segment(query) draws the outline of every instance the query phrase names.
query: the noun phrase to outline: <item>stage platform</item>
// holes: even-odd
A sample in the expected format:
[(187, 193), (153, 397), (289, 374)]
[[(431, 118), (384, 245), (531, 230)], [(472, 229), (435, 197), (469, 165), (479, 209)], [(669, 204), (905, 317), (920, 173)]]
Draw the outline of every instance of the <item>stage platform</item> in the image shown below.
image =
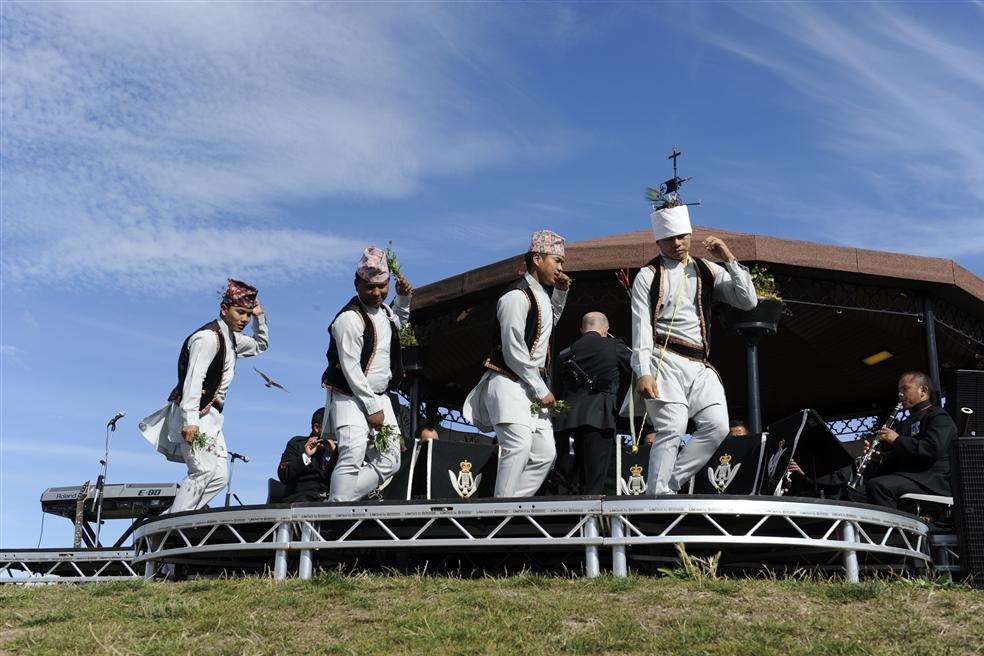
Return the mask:
[(141, 579), (143, 574), (137, 572), (132, 565), (135, 551), (131, 548), (91, 548), (69, 549), (30, 549), (0, 550), (0, 583), (33, 583), (100, 582)]
[(927, 525), (912, 515), (867, 505), (805, 498), (678, 495), (674, 496), (558, 497), (432, 501), (373, 501), (354, 503), (245, 506), (166, 515), (147, 520), (134, 530), (133, 550), (21, 550), (0, 552), (0, 573), (4, 582), (116, 580), (155, 575), (163, 563), (181, 564), (187, 576), (271, 572), (277, 580), (293, 574), (307, 580), (319, 569), (348, 568), (448, 571), (470, 574), (531, 570), (569, 572), (593, 577), (608, 569), (616, 576), (654, 571), (677, 562), (676, 545), (682, 544), (691, 555), (721, 554), (720, 569), (753, 572), (784, 572), (802, 568), (843, 572), (848, 580), (857, 581), (862, 571), (917, 571), (931, 566)]
[(384, 502), (252, 506), (163, 516), (144, 522), (134, 533), (134, 566), (151, 575), (160, 562), (182, 563), (190, 572), (261, 571), (271, 567), (276, 579), (295, 571), (300, 578), (309, 578), (316, 569), (346, 566), (446, 569), (460, 572), (510, 570), (515, 568), (562, 569), (596, 577), (604, 566), (620, 577), (630, 571), (649, 571), (676, 561), (677, 543), (696, 555), (721, 552), (720, 567), (751, 570), (805, 568), (838, 569), (855, 582), (861, 569), (902, 570), (929, 566), (928, 526), (912, 515), (861, 504), (797, 498), (678, 495), (654, 497), (541, 497), (514, 499)]

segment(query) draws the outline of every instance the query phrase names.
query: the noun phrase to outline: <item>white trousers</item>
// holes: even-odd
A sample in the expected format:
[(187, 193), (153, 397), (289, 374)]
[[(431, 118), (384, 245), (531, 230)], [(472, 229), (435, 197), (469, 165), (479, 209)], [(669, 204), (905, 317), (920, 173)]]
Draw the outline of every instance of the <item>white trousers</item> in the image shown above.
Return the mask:
[(500, 448), (494, 497), (524, 497), (533, 496), (540, 487), (547, 476), (556, 457), (556, 450), (552, 426), (549, 419), (535, 418), (532, 426), (513, 423), (501, 423), (494, 426)]
[[(667, 494), (677, 492), (709, 460), (729, 432), (727, 407), (722, 403), (707, 406), (691, 416), (689, 405), (647, 400), (646, 405), (656, 433), (649, 460), (649, 472), (646, 494)], [(694, 420), (695, 428), (692, 438), (680, 452), (679, 446), (690, 418)]]
[(220, 432), (212, 449), (194, 449), (182, 439), (179, 447), (188, 469), (188, 475), (179, 483), (180, 487), (168, 512), (177, 512), (200, 509), (206, 505), (227, 485), (228, 477), (225, 441)]
[(333, 472), (330, 487), (329, 501), (356, 501), (364, 498), (377, 487), (399, 470), (401, 461), (400, 440), (398, 436), (391, 440), (387, 450), (381, 453), (368, 443), (369, 433), (368, 425), (348, 425), (336, 429), (335, 436), (337, 443), (337, 463)]

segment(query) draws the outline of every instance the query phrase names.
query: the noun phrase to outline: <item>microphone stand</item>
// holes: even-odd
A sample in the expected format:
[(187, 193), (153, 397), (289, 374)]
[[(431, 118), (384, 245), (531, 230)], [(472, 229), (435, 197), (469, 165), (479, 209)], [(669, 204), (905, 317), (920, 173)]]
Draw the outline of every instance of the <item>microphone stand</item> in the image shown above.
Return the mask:
[(112, 420), (107, 424), (104, 455), (100, 461), (101, 467), (101, 472), (97, 479), (94, 502), (96, 505), (96, 529), (94, 546), (98, 549), (101, 545), (99, 540), (101, 529), (101, 517), (103, 506), (104, 496), (103, 492), (106, 479), (108, 472), (108, 464), (110, 448), (111, 432), (115, 432), (117, 417)]
[(237, 495), (232, 494), (232, 485), (234, 466), (237, 459), (241, 460), (245, 463), (249, 463), (249, 459), (247, 456), (229, 451), (230, 463), (229, 476), (227, 484), (227, 491), (225, 496), (224, 507), (230, 507), (232, 497), (235, 497), (237, 501), (240, 505), (244, 505)]

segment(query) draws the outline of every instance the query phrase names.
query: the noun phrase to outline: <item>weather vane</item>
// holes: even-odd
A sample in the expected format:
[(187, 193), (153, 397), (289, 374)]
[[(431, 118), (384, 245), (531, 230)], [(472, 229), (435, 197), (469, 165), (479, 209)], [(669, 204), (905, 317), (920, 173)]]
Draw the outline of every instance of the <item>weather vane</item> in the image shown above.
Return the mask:
[(680, 178), (677, 171), (677, 158), (682, 154), (677, 145), (673, 145), (671, 154), (667, 157), (673, 162), (673, 177), (663, 183), (658, 188), (646, 187), (646, 198), (652, 203), (654, 211), (683, 205), (694, 206), (700, 206), (700, 201), (693, 203), (684, 203), (679, 195), (679, 189), (685, 183), (693, 179), (692, 177)]

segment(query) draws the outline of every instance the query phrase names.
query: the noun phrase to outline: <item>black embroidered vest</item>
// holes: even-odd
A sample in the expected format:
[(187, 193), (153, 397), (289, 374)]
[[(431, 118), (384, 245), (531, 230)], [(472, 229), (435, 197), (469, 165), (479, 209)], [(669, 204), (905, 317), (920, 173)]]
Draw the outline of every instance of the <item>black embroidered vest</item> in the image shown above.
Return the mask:
[[(363, 345), (360, 357), (360, 363), (363, 373), (367, 373), (377, 350), (377, 337), (373, 322), (356, 295), (339, 312), (332, 321), (332, 325), (342, 313), (351, 310), (356, 312), (362, 317), (364, 324)], [(328, 366), (322, 375), (322, 387), (335, 389), (347, 395), (354, 395), (341, 367), (338, 348), (332, 335), (327, 353)], [(399, 339), (399, 329), (389, 308), (382, 304), (381, 309), (386, 315), (391, 324), (390, 365), (391, 377), (387, 390), (396, 390), (403, 379), (402, 355)]]
[[(697, 281), (697, 290), (694, 302), (701, 329), (703, 345), (697, 345), (671, 335), (667, 345), (667, 349), (690, 359), (706, 361), (710, 354), (710, 330), (712, 318), (713, 302), (714, 274), (707, 262), (700, 258), (691, 257), (698, 272)], [(654, 270), (653, 283), (650, 288), (651, 325), (653, 329), (654, 341), (658, 341), (657, 322), (664, 304), (663, 292), (661, 288), (663, 267), (662, 256), (657, 256), (646, 265)], [(685, 283), (685, 275), (680, 283)], [(662, 345), (657, 343), (657, 348)]]
[[(224, 404), (215, 398), (220, 385), (225, 361), (226, 352), (225, 337), (218, 320), (214, 320), (196, 330), (184, 340), (178, 360), (178, 383), (168, 397), (168, 401), (174, 403), (180, 403), (183, 395), (183, 390), (188, 368), (190, 355), (189, 342), (194, 334), (204, 330), (210, 330), (217, 335), (219, 347), (208, 368), (202, 384), (202, 391), (199, 409), (203, 409), (211, 402), (221, 412)], [(233, 347), (235, 350), (235, 337), (233, 333)]]
[[(530, 306), (526, 319), (524, 330), (524, 341), (531, 357), (537, 345), (544, 318), (541, 315), (540, 307), (535, 298), (534, 292), (525, 276), (524, 276), (508, 286), (503, 292), (500, 298), (511, 291), (520, 290), (527, 296)], [(518, 380), (518, 376), (507, 366), (503, 353), (501, 338), (502, 332), (502, 325), (496, 319), (496, 330), (494, 342), (490, 356), (483, 363), (483, 367), (505, 375), (514, 380)], [(549, 380), (547, 375), (550, 370), (551, 347), (548, 343), (546, 367), (543, 372), (544, 380)], [(551, 291), (547, 290), (549, 296)], [(552, 316), (548, 319), (552, 321)]]

